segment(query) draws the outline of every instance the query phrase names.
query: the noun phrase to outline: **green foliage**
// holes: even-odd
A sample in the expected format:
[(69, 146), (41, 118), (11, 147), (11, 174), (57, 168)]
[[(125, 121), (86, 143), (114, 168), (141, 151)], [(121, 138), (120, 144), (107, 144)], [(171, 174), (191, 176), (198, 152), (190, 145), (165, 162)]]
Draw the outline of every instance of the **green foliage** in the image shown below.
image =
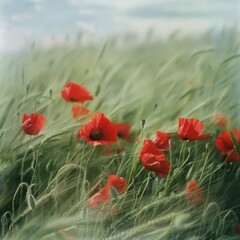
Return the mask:
[[(233, 164), (223, 162), (214, 144), (214, 139), (220, 130), (210, 121), (214, 112), (222, 112), (232, 120), (229, 127), (239, 128), (240, 112), (238, 101), (239, 85), (237, 71), (240, 61), (237, 48), (238, 37), (228, 32), (219, 37), (214, 37), (209, 33), (198, 38), (180, 37), (154, 42), (144, 42), (135, 46), (118, 46), (110, 41), (106, 44), (90, 45), (79, 44), (73, 47), (57, 47), (46, 50), (35, 47), (13, 56), (1, 55), (0, 84), (2, 91), (0, 98), (0, 201), (2, 239), (70, 239), (74, 236), (79, 239), (236, 239), (236, 226), (240, 219), (240, 167), (239, 163)], [(60, 96), (60, 91), (67, 81), (77, 82), (87, 87), (94, 94), (94, 101), (83, 104), (93, 112), (104, 112), (113, 122), (129, 122), (132, 126), (132, 135), (134, 139), (131, 143), (121, 140), (113, 148), (124, 146), (125, 152), (108, 156), (102, 155), (106, 147), (92, 147), (84, 141), (76, 139), (76, 133), (89, 119), (89, 115), (75, 122), (71, 116), (71, 104), (65, 103)], [(142, 144), (135, 143), (137, 138), (151, 137), (156, 130), (160, 130), (171, 133), (173, 137), (170, 150), (167, 156), (173, 168), (169, 175), (161, 179), (142, 167), (139, 161), (139, 151)], [(107, 176), (112, 173), (127, 178), (128, 188), (125, 194), (119, 196), (115, 188), (111, 188), (112, 200), (104, 205), (86, 209), (86, 200), (97, 191), (99, 186), (104, 186)], [(198, 142), (182, 142), (177, 135), (177, 125), (178, 117), (197, 117), (205, 123), (205, 129), (213, 134), (210, 140)], [(26, 136), (20, 127), (22, 114), (33, 112), (44, 114), (47, 118), (47, 124), (40, 135), (34, 137)], [(186, 201), (184, 191), (186, 184), (190, 180), (197, 180), (203, 189), (204, 201), (199, 206)]]

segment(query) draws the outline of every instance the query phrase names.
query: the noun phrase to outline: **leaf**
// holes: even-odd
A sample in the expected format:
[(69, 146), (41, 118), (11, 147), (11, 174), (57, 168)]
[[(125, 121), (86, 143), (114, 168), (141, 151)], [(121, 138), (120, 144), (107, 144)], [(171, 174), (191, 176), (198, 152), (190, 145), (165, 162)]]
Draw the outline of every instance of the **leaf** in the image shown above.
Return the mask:
[(118, 199), (119, 194), (118, 193), (116, 189), (112, 186), (110, 186), (110, 195), (112, 199)]

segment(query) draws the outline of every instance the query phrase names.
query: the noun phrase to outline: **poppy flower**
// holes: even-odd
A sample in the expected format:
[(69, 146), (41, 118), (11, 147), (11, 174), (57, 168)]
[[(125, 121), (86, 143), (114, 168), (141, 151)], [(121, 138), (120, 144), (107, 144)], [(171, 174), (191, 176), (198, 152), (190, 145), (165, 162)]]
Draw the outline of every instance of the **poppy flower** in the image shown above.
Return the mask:
[(92, 207), (97, 205), (102, 204), (111, 200), (111, 196), (110, 192), (111, 190), (111, 186), (114, 187), (119, 194), (122, 194), (126, 192), (126, 179), (118, 176), (116, 175), (109, 175), (108, 178), (107, 182), (104, 188), (100, 188), (100, 190), (91, 197), (88, 201), (86, 206), (88, 207)]
[(85, 115), (89, 114), (91, 111), (86, 108), (82, 106), (73, 106), (72, 109), (72, 114), (74, 119), (76, 119)]
[(154, 136), (153, 141), (156, 147), (159, 149), (163, 151), (165, 150), (169, 150), (169, 141), (171, 137), (169, 134), (159, 131), (156, 131)]
[(64, 100), (68, 102), (84, 102), (89, 100), (93, 100), (93, 98), (90, 92), (83, 86), (73, 82), (68, 82), (63, 89), (62, 88), (61, 94)]
[[(240, 156), (239, 152), (235, 149), (234, 143), (232, 139), (228, 130), (224, 130), (226, 131), (221, 132), (215, 140), (215, 144), (221, 153), (222, 156), (226, 156), (227, 158), (226, 160), (229, 162), (233, 162), (240, 161)], [(231, 131), (235, 138), (238, 145), (240, 145), (240, 130), (236, 129), (231, 130)]]
[(217, 126), (225, 126), (227, 125), (229, 121), (227, 117), (223, 114), (221, 113), (216, 113), (218, 114), (213, 115), (212, 119), (213, 123)]
[(190, 141), (199, 140), (204, 140), (209, 138), (210, 137), (210, 133), (202, 134), (204, 126), (202, 122), (200, 120), (193, 118), (179, 118), (178, 127), (178, 134), (181, 139)]
[(170, 164), (166, 159), (165, 153), (158, 149), (157, 149), (154, 143), (150, 139), (146, 139), (140, 153), (140, 160), (142, 165), (147, 169), (151, 171), (154, 171), (159, 177), (163, 177), (169, 174), (171, 168)]
[(188, 200), (195, 204), (198, 204), (202, 202), (202, 190), (198, 183), (195, 181), (189, 181), (187, 184), (185, 189), (186, 197)]
[(129, 141), (129, 134), (131, 127), (132, 126), (127, 123), (115, 123), (117, 129), (117, 133), (118, 137), (126, 140)]
[(101, 188), (98, 192), (93, 195), (88, 201), (86, 205), (88, 207), (92, 207), (97, 205), (102, 204), (110, 200), (111, 199), (109, 193), (108, 195), (108, 190), (107, 192), (106, 188)]
[(117, 140), (117, 129), (114, 123), (113, 123), (102, 113), (98, 113), (93, 116), (93, 117), (88, 124), (87, 124), (78, 132), (77, 137), (81, 137), (94, 146), (101, 145), (109, 145), (114, 144)]
[(27, 134), (32, 135), (38, 135), (39, 133), (43, 128), (46, 122), (46, 117), (42, 115), (36, 113), (32, 113), (28, 116), (27, 114), (23, 114), (22, 122), (21, 126), (23, 131)]
[(119, 194), (122, 194), (126, 192), (126, 179), (118, 176), (116, 175), (110, 175), (109, 177), (108, 175), (108, 180), (106, 184), (106, 189), (109, 193), (110, 195), (110, 190), (111, 186), (114, 187)]

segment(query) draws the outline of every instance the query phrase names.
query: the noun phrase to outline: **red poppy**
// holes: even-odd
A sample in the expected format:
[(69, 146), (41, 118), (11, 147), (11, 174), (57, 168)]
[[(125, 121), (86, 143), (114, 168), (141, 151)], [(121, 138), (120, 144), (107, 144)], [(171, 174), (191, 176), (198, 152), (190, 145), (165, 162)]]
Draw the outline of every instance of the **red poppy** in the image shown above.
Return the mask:
[(76, 119), (85, 115), (89, 114), (91, 111), (86, 108), (82, 106), (73, 106), (72, 109), (72, 114), (74, 119)]
[(197, 140), (204, 140), (209, 138), (210, 137), (210, 133), (202, 134), (204, 126), (202, 122), (200, 120), (193, 118), (179, 118), (178, 129), (178, 134), (181, 139), (186, 140), (192, 141)]
[(110, 192), (111, 190), (111, 186), (114, 187), (119, 194), (122, 194), (126, 192), (126, 179), (118, 176), (116, 175), (109, 175), (108, 178), (105, 188), (100, 188), (100, 190), (91, 197), (88, 201), (86, 206), (88, 207), (92, 207), (98, 205), (98, 204), (102, 204), (111, 200), (111, 196)]
[(77, 137), (81, 137), (94, 146), (99, 145), (107, 145), (114, 144), (117, 140), (117, 130), (115, 124), (110, 121), (103, 113), (98, 113), (93, 116), (93, 117), (88, 124), (87, 124), (78, 132)]
[(88, 207), (92, 207), (98, 205), (98, 204), (102, 204), (110, 200), (111, 199), (109, 193), (108, 195), (108, 190), (107, 192), (106, 188), (101, 188), (98, 192), (93, 195), (88, 201), (86, 206)]
[(22, 129), (26, 134), (33, 135), (38, 135), (39, 133), (43, 128), (46, 122), (46, 117), (42, 115), (35, 113), (31, 113), (29, 116), (25, 114), (23, 115), (22, 122), (21, 127), (22, 125)]
[(119, 137), (128, 141), (129, 141), (129, 134), (131, 127), (132, 126), (127, 123), (115, 123), (117, 129), (117, 133), (118, 137)]
[(165, 153), (158, 149), (157, 149), (154, 143), (150, 139), (146, 139), (144, 142), (144, 145), (141, 150), (140, 155), (140, 160), (143, 166), (147, 169), (151, 171), (154, 171), (159, 177), (163, 177), (169, 174), (171, 168), (170, 164), (166, 159)]
[[(227, 161), (232, 162), (240, 161), (240, 155), (235, 148), (234, 143), (230, 135), (228, 130), (224, 130), (226, 131), (221, 132), (215, 140), (215, 143), (216, 147), (220, 150), (222, 156), (227, 156)], [(236, 129), (232, 129), (234, 130), (230, 130), (234, 136), (238, 145), (240, 145), (240, 130)]]
[(110, 175), (109, 177), (108, 175), (108, 180), (106, 184), (106, 189), (109, 193), (110, 195), (110, 190), (111, 186), (115, 188), (119, 194), (122, 194), (126, 192), (126, 179), (118, 176), (116, 175)]
[(171, 137), (169, 134), (159, 131), (156, 131), (154, 136), (153, 141), (156, 147), (159, 149), (163, 151), (165, 150), (169, 150), (169, 141)]
[(229, 121), (227, 117), (223, 114), (221, 113), (216, 113), (218, 114), (213, 115), (212, 119), (213, 123), (217, 126), (225, 126), (227, 125)]
[(63, 89), (62, 88), (61, 94), (64, 100), (68, 102), (82, 102), (90, 100), (93, 100), (93, 98), (90, 92), (84, 87), (83, 86), (76, 83), (70, 82), (68, 82)]
[(186, 196), (188, 200), (195, 204), (198, 204), (202, 202), (202, 190), (198, 183), (195, 181), (189, 181), (186, 186), (185, 190)]

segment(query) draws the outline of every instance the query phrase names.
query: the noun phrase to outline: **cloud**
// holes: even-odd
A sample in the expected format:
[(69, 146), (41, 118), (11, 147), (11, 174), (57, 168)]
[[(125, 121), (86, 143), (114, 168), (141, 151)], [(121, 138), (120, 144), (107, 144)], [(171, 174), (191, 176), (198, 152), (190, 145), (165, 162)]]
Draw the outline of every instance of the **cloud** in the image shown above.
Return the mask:
[(77, 28), (79, 28), (85, 32), (92, 33), (96, 31), (96, 25), (94, 24), (92, 24), (80, 21), (77, 21), (76, 25), (79, 27)]
[(97, 13), (97, 11), (93, 9), (91, 9), (83, 8), (79, 10), (79, 14), (86, 15), (93, 15)]
[[(0, 22), (0, 34), (6, 32), (7, 28), (7, 24), (4, 22)], [(0, 38), (1, 40), (1, 35)]]
[[(117, 30), (113, 29), (113, 33), (118, 34), (124, 34), (126, 31), (136, 33), (140, 36), (144, 36), (148, 30), (152, 29), (156, 37), (164, 38), (170, 36), (174, 32), (178, 32), (182, 34), (197, 34), (202, 33), (211, 28), (217, 29), (221, 29), (227, 25), (224, 20), (210, 19), (212, 20), (206, 19), (198, 19), (196, 18), (191, 20), (183, 18), (184, 19), (161, 19), (163, 18), (155, 19), (149, 18), (147, 19), (141, 18), (123, 17), (119, 17), (115, 19), (115, 23), (118, 27)], [(126, 25), (128, 27), (126, 30)]]
[(82, 1), (76, 0), (69, 0), (69, 3), (73, 5), (79, 5), (81, 2)]
[[(1, 51), (14, 52), (19, 50), (27, 46), (30, 46), (33, 41), (38, 37), (36, 34), (35, 29), (28, 28), (22, 27), (17, 27), (9, 25), (6, 32), (0, 37), (0, 49)], [(16, 40), (17, 38), (17, 42)]]
[(7, 23), (2, 21), (0, 21), (0, 28), (4, 28), (7, 27)]
[(47, 0), (31, 0), (33, 3), (40, 4), (46, 1)]
[[(102, 6), (114, 8), (118, 10), (124, 10), (129, 9), (133, 7), (140, 6), (147, 2), (145, 1), (147, 0), (120, 0), (122, 1), (106, 0), (102, 1), (96, 0), (68, 0), (70, 4), (75, 5), (84, 5), (86, 4), (99, 7), (99, 8)], [(167, 0), (148, 0), (149, 3), (159, 2), (163, 2)]]
[(43, 9), (42, 5), (38, 4), (34, 5), (34, 7), (37, 11), (41, 11)]
[(12, 21), (18, 21), (16, 22), (21, 21), (27, 21), (32, 19), (33, 17), (30, 15), (25, 14), (23, 15), (12, 15), (11, 18)]
[(12, 3), (11, 0), (0, 0), (0, 5), (12, 4), (10, 3)]
[(236, 9), (238, 3), (232, 4), (227, 3), (219, 0), (218, 5), (215, 1), (211, 0), (207, 1), (203, 0), (201, 2), (197, 2), (185, 0), (183, 0), (181, 5), (177, 4), (177, 1), (171, 2), (163, 2), (162, 4), (158, 3), (152, 4), (148, 4), (144, 6), (137, 6), (126, 11), (126, 15), (134, 17), (149, 18), (161, 18), (165, 19), (174, 18), (187, 18), (191, 19), (196, 18), (209, 18), (207, 19), (216, 18), (221, 18), (234, 17), (238, 16), (238, 12)]

